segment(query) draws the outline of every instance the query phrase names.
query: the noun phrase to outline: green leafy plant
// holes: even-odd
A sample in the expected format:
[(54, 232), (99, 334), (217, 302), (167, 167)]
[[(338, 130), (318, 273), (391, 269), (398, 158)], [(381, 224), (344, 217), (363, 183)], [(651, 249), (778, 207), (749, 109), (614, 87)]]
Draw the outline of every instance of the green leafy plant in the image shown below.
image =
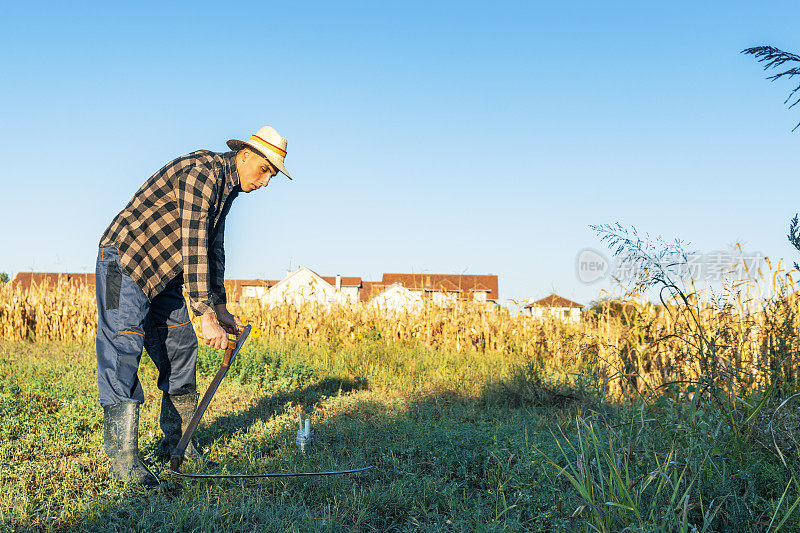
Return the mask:
[(580, 496), (582, 503), (570, 517), (574, 520), (581, 520), (585, 530), (602, 532), (623, 531), (708, 531), (721, 506), (718, 502), (705, 503), (699, 498), (696, 483), (708, 461), (708, 454), (695, 464), (701, 467), (693, 471), (688, 457), (682, 456), (674, 444), (662, 453), (655, 452), (643, 453), (632, 450), (629, 441), (607, 424), (598, 424), (596, 417), (586, 418), (578, 416), (575, 420), (575, 430), (569, 438), (564, 432), (552, 435), (558, 444), (559, 458), (554, 458), (541, 450), (537, 450), (547, 463), (554, 468), (557, 476), (564, 477)]

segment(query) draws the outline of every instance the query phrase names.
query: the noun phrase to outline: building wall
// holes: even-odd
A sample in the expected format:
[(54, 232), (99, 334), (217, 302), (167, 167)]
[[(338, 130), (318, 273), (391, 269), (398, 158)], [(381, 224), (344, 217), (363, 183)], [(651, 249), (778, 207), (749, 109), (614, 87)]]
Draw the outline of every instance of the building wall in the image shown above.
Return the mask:
[(448, 305), (452, 305), (457, 302), (459, 293), (454, 291), (453, 292), (447, 291), (435, 291), (430, 293), (430, 299), (434, 304), (447, 306)]
[(353, 303), (358, 302), (359, 298), (359, 288), (354, 286), (353, 287), (347, 286), (343, 286), (339, 291), (340, 295), (340, 299), (346, 302)]
[(309, 303), (316, 303), (326, 305), (334, 298), (335, 290), (332, 286), (307, 269), (300, 269), (267, 291), (262, 298), (265, 304), (274, 305), (292, 304), (299, 306)]
[(420, 291), (410, 291), (401, 286), (394, 285), (372, 298), (367, 305), (378, 308), (383, 310), (412, 312), (421, 310), (423, 306), (422, 296)]
[(263, 299), (266, 295), (269, 289), (265, 286), (242, 286), (242, 296), (245, 298), (254, 298)]
[(580, 308), (540, 307), (532, 307), (530, 309), (532, 318), (542, 318), (557, 319), (569, 322), (578, 323), (580, 320)]

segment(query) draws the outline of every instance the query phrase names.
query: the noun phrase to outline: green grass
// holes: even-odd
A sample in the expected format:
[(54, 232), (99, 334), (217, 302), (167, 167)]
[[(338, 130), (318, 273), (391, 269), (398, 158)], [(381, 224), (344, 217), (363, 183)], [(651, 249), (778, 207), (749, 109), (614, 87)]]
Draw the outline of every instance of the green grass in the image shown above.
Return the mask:
[[(340, 350), (258, 340), (250, 341), (223, 382), (196, 435), (201, 446), (230, 473), (290, 472), (376, 465), (373, 470), (353, 476), (252, 481), (184, 481), (173, 478), (157, 461), (159, 392), (155, 386), (155, 367), (144, 355), (140, 375), (148, 398), (141, 412), (141, 456), (169, 486), (164, 490), (144, 492), (107, 480), (108, 462), (102, 449), (102, 411), (97, 401), (94, 353), (91, 345), (0, 343), (0, 522), (9, 530), (41, 529), (211, 531), (584, 531), (653, 530), (764, 531), (786, 519), (782, 530), (800, 530), (800, 516), (793, 506), (800, 492), (792, 473), (800, 471), (800, 454), (784, 433), (798, 427), (793, 403), (781, 409), (778, 440), (786, 465), (770, 447), (773, 440), (767, 423), (754, 426), (744, 448), (731, 442), (723, 418), (711, 410), (690, 412), (686, 405), (663, 401), (642, 409), (604, 404), (592, 389), (591, 375), (558, 374), (495, 354), (441, 352), (428, 348), (405, 348), (374, 342)], [(299, 412), (312, 417), (317, 443), (304, 455), (293, 446)], [(199, 387), (203, 392), (217, 368), (220, 354), (203, 349), (198, 361)]]

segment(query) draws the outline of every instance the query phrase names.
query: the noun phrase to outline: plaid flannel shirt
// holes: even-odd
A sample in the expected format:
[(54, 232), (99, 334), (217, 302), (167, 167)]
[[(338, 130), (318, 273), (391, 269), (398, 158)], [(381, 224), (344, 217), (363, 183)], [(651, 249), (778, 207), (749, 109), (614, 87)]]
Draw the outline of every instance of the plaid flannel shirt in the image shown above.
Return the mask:
[(193, 310), (197, 315), (214, 311), (213, 305), (227, 302), (224, 285), (224, 222), (232, 202), (241, 190), (235, 160), (235, 152), (219, 153), (201, 150), (178, 158), (167, 164), (142, 185), (128, 205), (114, 219), (101, 238), (100, 246), (114, 245), (118, 249), (121, 266), (151, 300), (174, 278), (181, 275)]

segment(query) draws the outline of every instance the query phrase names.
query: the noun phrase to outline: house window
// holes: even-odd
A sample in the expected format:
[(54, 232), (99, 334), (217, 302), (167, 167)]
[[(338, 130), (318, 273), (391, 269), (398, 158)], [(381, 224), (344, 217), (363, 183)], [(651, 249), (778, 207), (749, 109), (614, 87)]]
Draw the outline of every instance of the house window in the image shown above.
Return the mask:
[(570, 310), (569, 309), (565, 309), (563, 312), (564, 314), (564, 318), (569, 318), (570, 314)]

